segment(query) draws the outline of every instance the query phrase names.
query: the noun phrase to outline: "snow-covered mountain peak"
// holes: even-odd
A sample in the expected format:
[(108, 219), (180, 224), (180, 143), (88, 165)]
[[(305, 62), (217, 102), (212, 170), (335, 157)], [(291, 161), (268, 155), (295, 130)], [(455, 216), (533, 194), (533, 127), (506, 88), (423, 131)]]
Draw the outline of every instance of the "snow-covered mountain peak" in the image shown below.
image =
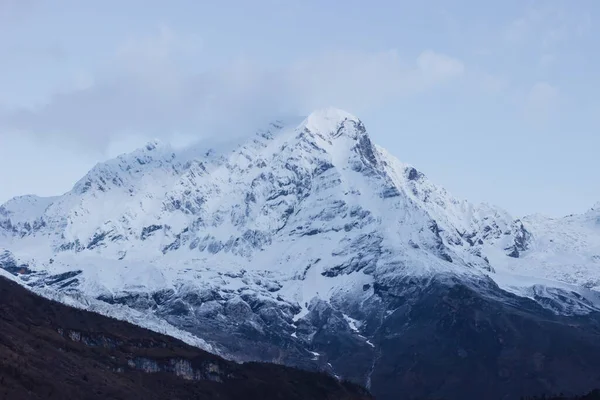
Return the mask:
[[(10, 273), (16, 280), (66, 302), (76, 302), (146, 326), (177, 326), (209, 341), (244, 361), (256, 358), (280, 362), (305, 356), (333, 370), (349, 363), (346, 354), (379, 351), (389, 336), (403, 338), (406, 326), (428, 313), (439, 327), (439, 308), (428, 301), (426, 310), (417, 301), (421, 295), (441, 296), (455, 319), (454, 299), (435, 285), (465, 285), (487, 299), (530, 306), (529, 298), (558, 314), (582, 314), (600, 310), (600, 203), (585, 213), (556, 219), (537, 215), (517, 219), (498, 207), (457, 199), (415, 167), (402, 162), (370, 140), (367, 128), (358, 118), (342, 110), (327, 108), (296, 119), (277, 119), (259, 130), (249, 129), (225, 135), (213, 135), (181, 149), (153, 140), (137, 150), (96, 165), (67, 193), (56, 198), (18, 197), (0, 207), (0, 275)], [(330, 359), (339, 342), (344, 345), (340, 364)], [(475, 303), (461, 291), (455, 293), (469, 310)]]
[(42, 216), (42, 215), (47, 208), (58, 197), (42, 197), (35, 195), (22, 195), (9, 200), (5, 204), (0, 206), (0, 218), (3, 216), (12, 218), (18, 221), (32, 221)]
[(158, 139), (154, 139), (150, 141), (146, 143), (147, 144), (143, 147), (148, 151), (152, 151), (156, 149), (157, 147), (161, 146), (162, 142)]
[(596, 213), (600, 213), (600, 201), (599, 201), (592, 206), (588, 212)]
[(334, 138), (343, 133), (343, 127), (346, 122), (352, 122), (354, 126), (362, 124), (358, 118), (351, 114), (343, 110), (332, 107), (317, 110), (311, 113), (302, 124), (304, 126), (310, 131), (327, 137)]
[[(274, 121), (264, 129), (201, 141), (182, 150), (154, 140), (137, 150), (97, 165), (68, 193), (56, 199), (17, 198), (0, 208), (0, 248), (11, 252), (11, 260), (21, 260), (29, 269), (63, 273), (82, 270), (76, 285), (96, 296), (142, 287), (146, 290), (158, 290), (176, 285), (212, 285), (214, 290), (237, 290), (249, 286), (268, 296), (277, 291), (286, 302), (306, 304), (315, 297), (328, 299), (344, 289), (370, 287), (374, 281), (387, 285), (392, 281), (442, 273), (501, 276), (524, 275), (537, 283), (539, 279), (573, 285), (600, 286), (600, 273), (594, 272), (600, 259), (600, 248), (594, 240), (580, 240), (594, 232), (579, 220), (518, 220), (500, 208), (458, 200), (413, 167), (403, 163), (371, 142), (365, 126), (357, 117), (333, 107), (313, 112), (302, 120)], [(564, 253), (562, 259), (575, 264), (565, 270), (549, 256), (550, 249)], [(576, 247), (586, 254), (578, 259), (570, 254)], [(220, 287), (225, 272), (230, 275), (225, 289)], [(506, 284), (513, 288), (515, 279), (505, 279)]]

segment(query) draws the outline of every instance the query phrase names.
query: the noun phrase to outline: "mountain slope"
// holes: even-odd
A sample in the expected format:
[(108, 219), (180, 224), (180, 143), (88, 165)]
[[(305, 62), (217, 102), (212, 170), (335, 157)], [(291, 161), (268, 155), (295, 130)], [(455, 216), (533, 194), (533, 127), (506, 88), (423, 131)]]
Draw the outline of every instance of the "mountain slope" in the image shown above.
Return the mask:
[(216, 399), (369, 399), (369, 395), (357, 386), (339, 382), (328, 376), (270, 364), (235, 364), (166, 336), (147, 331), (136, 326), (84, 311), (73, 309), (35, 295), (0, 276), (0, 397), (4, 399), (62, 399), (66, 398), (89, 399)]
[(503, 303), (531, 299), (537, 304), (537, 312), (593, 319), (600, 303), (597, 293), (600, 256), (600, 226), (596, 208), (584, 215), (557, 219), (538, 217), (514, 218), (500, 208), (458, 200), (410, 165), (405, 165), (372, 142), (362, 121), (342, 110), (324, 109), (298, 121), (278, 121), (244, 139), (200, 144), (178, 151), (154, 141), (140, 150), (97, 165), (66, 194), (49, 200), (29, 196), (17, 198), (0, 207), (0, 266), (33, 288), (87, 308), (112, 310), (114, 316), (128, 319), (147, 327), (170, 323), (178, 335), (183, 330), (206, 341), (205, 348), (239, 360), (274, 361), (311, 369), (322, 369), (374, 387), (387, 385), (373, 378), (379, 373), (383, 341), (381, 331), (399, 308), (426, 300), (424, 293), (462, 284), (483, 298)]
[(509, 294), (500, 290), (492, 284), (483, 284), (475, 287), (456, 280), (452, 283), (439, 281), (421, 285), (409, 295), (399, 299), (397, 288), (387, 289), (382, 295), (395, 310), (382, 322), (373, 338), (379, 349), (370, 380), (375, 398), (394, 399), (399, 389), (409, 392), (406, 399), (438, 398), (443, 399), (519, 399), (525, 396), (559, 393), (574, 395), (588, 392), (600, 385), (600, 316), (596, 311), (584, 316), (566, 316), (553, 313), (533, 300)]

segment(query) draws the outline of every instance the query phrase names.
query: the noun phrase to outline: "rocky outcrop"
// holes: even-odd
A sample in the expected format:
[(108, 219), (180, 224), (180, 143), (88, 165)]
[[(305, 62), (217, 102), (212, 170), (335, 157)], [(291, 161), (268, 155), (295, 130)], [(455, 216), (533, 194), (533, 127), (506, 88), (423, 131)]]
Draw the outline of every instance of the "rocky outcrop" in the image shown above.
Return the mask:
[(238, 399), (242, 398), (281, 399), (366, 400), (372, 398), (366, 391), (358, 386), (342, 382), (324, 374), (313, 373), (277, 365), (251, 363), (240, 365), (187, 345), (175, 339), (90, 312), (74, 309), (37, 296), (0, 276), (0, 399), (62, 399), (66, 398), (89, 399), (121, 398), (126, 399), (177, 399), (200, 398)]

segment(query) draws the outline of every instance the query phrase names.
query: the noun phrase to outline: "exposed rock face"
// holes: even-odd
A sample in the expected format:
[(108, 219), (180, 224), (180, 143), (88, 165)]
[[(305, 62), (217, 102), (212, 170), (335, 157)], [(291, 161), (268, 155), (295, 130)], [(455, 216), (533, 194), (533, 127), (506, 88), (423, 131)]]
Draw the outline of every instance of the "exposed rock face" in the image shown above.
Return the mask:
[[(588, 316), (590, 330), (600, 303), (597, 290), (600, 283), (600, 216), (596, 208), (583, 215), (552, 219), (535, 216), (517, 219), (501, 209), (456, 199), (414, 167), (402, 163), (372, 142), (362, 121), (338, 109), (319, 110), (302, 121), (277, 121), (240, 143), (202, 144), (176, 151), (158, 142), (96, 166), (67, 194), (50, 200), (29, 196), (14, 199), (0, 207), (0, 267), (36, 290), (95, 309), (110, 309), (115, 318), (135, 315), (134, 321), (147, 327), (158, 320), (203, 339), (210, 349), (233, 359), (269, 361), (325, 371), (367, 385), (386, 398), (395, 386), (398, 391), (416, 387), (394, 377), (404, 374), (405, 364), (386, 374), (393, 362), (382, 355), (384, 343), (392, 343), (401, 351), (402, 341), (390, 342), (378, 335), (400, 338), (412, 319), (396, 324), (397, 311), (418, 303), (430, 304), (425, 295), (460, 283), (487, 300), (523, 306), (534, 299), (538, 312), (561, 314), (560, 324)], [(418, 334), (428, 338), (440, 316), (432, 312)], [(543, 372), (548, 379), (554, 379), (552, 370)], [(175, 368), (168, 362), (155, 368)]]
[(187, 399), (192, 398), (247, 399), (317, 399), (364, 400), (372, 398), (363, 388), (347, 383), (342, 383), (327, 375), (307, 372), (278, 365), (258, 364), (237, 364), (185, 344), (175, 339), (93, 313), (74, 309), (37, 296), (0, 276), (0, 397), (4, 399), (63, 399), (67, 398), (88, 399)]

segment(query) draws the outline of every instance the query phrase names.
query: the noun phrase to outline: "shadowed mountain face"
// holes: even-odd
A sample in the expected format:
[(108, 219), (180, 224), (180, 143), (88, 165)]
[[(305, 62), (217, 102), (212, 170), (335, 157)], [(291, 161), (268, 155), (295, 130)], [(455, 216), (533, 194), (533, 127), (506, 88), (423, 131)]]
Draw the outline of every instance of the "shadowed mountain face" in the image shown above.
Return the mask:
[[(572, 317), (559, 316), (544, 309), (535, 302), (500, 291), (493, 285), (483, 283), (476, 289), (459, 282), (452, 284), (434, 284), (416, 289), (410, 298), (396, 298), (397, 308), (379, 327), (373, 339), (379, 349), (373, 367), (374, 371), (370, 379), (374, 395), (380, 399), (518, 399), (525, 396), (560, 393), (571, 395), (585, 393), (600, 386), (600, 317), (596, 314)], [(394, 397), (398, 392), (404, 393), (403, 397)]]
[(236, 399), (370, 399), (369, 395), (360, 387), (340, 382), (329, 376), (271, 364), (252, 363), (240, 365), (187, 345), (175, 339), (93, 313), (72, 308), (40, 297), (12, 282), (0, 277), (0, 399)]
[[(543, 393), (584, 393), (600, 385), (600, 320), (597, 315), (574, 317), (559, 316), (544, 309), (535, 302), (499, 291), (493, 284), (482, 282), (476, 290), (462, 282), (416, 282), (409, 297), (388, 288), (378, 288), (380, 295), (396, 308), (382, 323), (375, 323), (376, 314), (370, 324), (377, 327), (371, 335), (377, 350), (367, 351), (348, 335), (341, 335), (335, 328), (336, 314), (325, 308), (319, 315), (324, 319), (323, 328), (315, 333), (316, 348), (326, 349), (345, 375), (359, 381), (367, 379), (374, 389), (374, 397), (381, 399), (516, 399)], [(0, 398), (13, 399), (79, 398), (84, 399), (185, 399), (189, 398), (250, 399), (367, 399), (372, 398), (360, 387), (340, 382), (329, 376), (271, 364), (249, 363), (240, 365), (187, 345), (173, 338), (140, 328), (134, 325), (63, 305), (38, 296), (12, 282), (0, 277)]]
[(584, 395), (576, 396), (571, 397), (571, 396), (560, 395), (552, 396), (544, 396), (546, 395), (525, 398), (522, 400), (600, 400), (600, 390), (595, 390), (591, 392)]

